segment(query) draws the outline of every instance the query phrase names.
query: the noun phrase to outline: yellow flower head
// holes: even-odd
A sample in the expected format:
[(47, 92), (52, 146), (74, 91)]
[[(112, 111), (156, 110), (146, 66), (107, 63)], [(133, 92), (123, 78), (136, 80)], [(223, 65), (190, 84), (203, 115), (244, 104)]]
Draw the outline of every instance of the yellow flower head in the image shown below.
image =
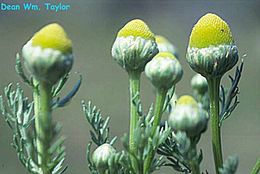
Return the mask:
[(153, 58), (167, 58), (176, 59), (176, 58), (172, 53), (168, 52), (160, 52)]
[(188, 95), (183, 95), (185, 96), (181, 96), (177, 101), (176, 105), (190, 105), (194, 107), (197, 107), (198, 104), (197, 104), (196, 100), (192, 97)]
[(145, 39), (155, 40), (154, 35), (149, 28), (142, 20), (138, 19), (134, 19), (129, 22), (119, 31), (117, 36), (120, 37), (124, 37), (133, 36), (137, 37), (139, 36)]
[(229, 45), (233, 43), (233, 40), (231, 31), (227, 23), (218, 16), (214, 14), (210, 13), (209, 13), (201, 17), (198, 21), (193, 28), (190, 37), (189, 47), (200, 48), (205, 48), (211, 46), (215, 46), (223, 44), (225, 44)]
[(63, 53), (71, 53), (72, 51), (72, 43), (70, 39), (68, 37), (66, 33), (62, 27), (58, 24), (56, 23), (52, 23), (54, 24), (50, 24), (44, 27), (39, 31), (32, 37), (32, 46), (40, 46), (43, 48), (50, 48), (58, 50), (62, 52)]

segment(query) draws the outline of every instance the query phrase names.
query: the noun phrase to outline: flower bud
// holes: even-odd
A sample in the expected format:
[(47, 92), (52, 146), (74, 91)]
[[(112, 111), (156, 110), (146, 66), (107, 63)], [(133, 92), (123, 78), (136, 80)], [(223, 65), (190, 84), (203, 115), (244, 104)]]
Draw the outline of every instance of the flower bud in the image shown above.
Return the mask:
[(170, 126), (176, 131), (181, 131), (186, 132), (186, 134), (190, 137), (198, 136), (199, 135), (204, 132), (207, 128), (208, 116), (207, 112), (200, 107), (198, 105), (194, 98), (190, 96), (183, 96), (178, 99), (178, 100), (176, 105), (174, 109), (171, 113), (168, 121)]
[(143, 71), (146, 64), (148, 62), (154, 57), (154, 55), (158, 53), (157, 44), (156, 44), (154, 35), (150, 30), (149, 28), (142, 20), (138, 19), (134, 19), (126, 24), (118, 33), (115, 41), (112, 48), (112, 55), (118, 64), (122, 67), (127, 71), (136, 71), (141, 72)]
[(183, 71), (181, 65), (174, 55), (168, 52), (160, 52), (149, 62), (147, 64), (145, 68), (145, 73), (148, 78), (154, 86), (158, 89), (164, 89), (166, 90), (170, 88), (175, 84), (180, 81), (181, 78), (183, 74)]
[(59, 24), (54, 23), (48, 25), (44, 27), (38, 32), (23, 46), (22, 50), (22, 54), (24, 58), (26, 67), (35, 79), (51, 84), (55, 84), (60, 78), (69, 72), (71, 68), (73, 63), (72, 46), (71, 40), (67, 36), (64, 30)]
[(193, 70), (208, 78), (217, 77), (222, 77), (224, 73), (225, 73), (229, 70), (234, 67), (238, 60), (238, 49), (234, 43), (231, 31), (227, 23), (221, 19), (221, 18), (214, 14), (209, 13), (204, 16), (196, 23), (191, 32), (189, 44), (186, 57), (189, 64)]
[(116, 153), (116, 150), (109, 144), (104, 144), (100, 146), (93, 152), (92, 156), (92, 160), (99, 172), (105, 172), (108, 168), (108, 161), (111, 156)]
[(173, 54), (173, 56), (174, 54), (176, 58), (178, 58), (178, 54), (176, 49), (172, 43), (170, 42), (164, 37), (160, 35), (156, 35), (155, 38), (159, 52), (169, 52)]
[(206, 78), (205, 78), (199, 74), (195, 74), (197, 75), (194, 75), (191, 81), (191, 85), (194, 91), (196, 91), (196, 93), (200, 95), (204, 95), (207, 92), (208, 88), (208, 84)]

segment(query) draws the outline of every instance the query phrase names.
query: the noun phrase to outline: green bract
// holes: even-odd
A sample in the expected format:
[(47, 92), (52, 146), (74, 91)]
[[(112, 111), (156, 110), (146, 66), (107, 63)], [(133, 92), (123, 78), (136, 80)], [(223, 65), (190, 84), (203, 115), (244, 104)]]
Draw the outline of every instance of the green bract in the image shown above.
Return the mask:
[(119, 32), (115, 41), (112, 48), (112, 55), (118, 64), (129, 72), (130, 71), (137, 71), (142, 72), (147, 62), (151, 60), (154, 55), (158, 53), (157, 45), (155, 41), (154, 35), (143, 21), (135, 19), (126, 24)]
[(180, 80), (183, 74), (183, 71), (181, 66), (179, 62), (175, 57), (174, 55), (168, 52), (160, 52), (149, 62), (147, 64), (145, 68), (145, 73), (148, 78), (155, 87), (159, 89), (166, 89), (166, 90), (170, 88)]
[(238, 60), (238, 50), (236, 46), (234, 45), (220, 45), (216, 46), (211, 46), (207, 48), (188, 48), (186, 57), (188, 62), (190, 66), (193, 70), (207, 78), (208, 77), (210, 78), (215, 77), (219, 77), (223, 76), (226, 72), (234, 67)]
[(46, 26), (37, 33), (36, 33), (34, 37), (23, 46), (22, 50), (22, 54), (25, 60), (25, 64), (28, 69), (37, 80), (45, 82), (51, 84), (55, 84), (62, 77), (69, 72), (72, 67), (73, 61), (73, 57), (72, 53), (71, 42), (65, 36), (65, 32), (62, 27), (57, 24), (51, 24)]

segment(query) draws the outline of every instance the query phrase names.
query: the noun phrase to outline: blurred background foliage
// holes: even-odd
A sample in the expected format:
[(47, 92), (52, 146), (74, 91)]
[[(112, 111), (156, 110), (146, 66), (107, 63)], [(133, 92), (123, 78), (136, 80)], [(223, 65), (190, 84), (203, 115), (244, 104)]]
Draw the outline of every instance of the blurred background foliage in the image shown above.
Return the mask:
[[(65, 144), (67, 149), (67, 163), (69, 167), (66, 173), (80, 174), (89, 173), (85, 160), (86, 145), (89, 140), (89, 128), (81, 108), (81, 100), (90, 100), (102, 110), (103, 115), (111, 115), (111, 134), (121, 137), (128, 129), (128, 83), (127, 74), (113, 61), (110, 51), (118, 30), (128, 21), (134, 18), (141, 18), (148, 24), (154, 33), (164, 35), (178, 48), (181, 62), (184, 69), (184, 76), (181, 82), (177, 84), (177, 95), (191, 93), (190, 80), (194, 73), (186, 63), (185, 56), (188, 38), (194, 23), (203, 15), (208, 12), (216, 13), (229, 23), (241, 56), (245, 54), (245, 67), (240, 85), (241, 92), (239, 98), (241, 102), (230, 118), (224, 123), (223, 130), (224, 156), (238, 154), (240, 162), (238, 172), (240, 174), (247, 174), (254, 164), (256, 160), (260, 155), (260, 81), (259, 77), (260, 71), (260, 1), (248, 0), (205, 1), (185, 0), (181, 1), (163, 0), (130, 1), (126, 0), (65, 0), (61, 2), (71, 4), (71, 9), (66, 12), (47, 12), (43, 10), (39, 12), (26, 12), (22, 11), (12, 12), (0, 11), (0, 61), (0, 87), (2, 95), (4, 86), (11, 82), (22, 82), (15, 73), (15, 54), (20, 51), (24, 43), (38, 30), (47, 23), (58, 22), (64, 27), (73, 42), (73, 49), (75, 57), (75, 62), (72, 72), (80, 72), (83, 76), (83, 83), (79, 92), (72, 102), (64, 109), (60, 109), (54, 112), (54, 119), (62, 123), (63, 127), (62, 134), (67, 137)], [(0, 174), (25, 174), (26, 172), (17, 159), (16, 154), (10, 145), (12, 134), (4, 121), (1, 117), (0, 122)], [(202, 164), (202, 170), (208, 169), (209, 173), (213, 173), (213, 163), (209, 130), (203, 136), (199, 145), (204, 151), (204, 160)], [(141, 84), (142, 98), (146, 111), (150, 103), (154, 101), (153, 89), (144, 76)], [(72, 74), (67, 90), (77, 81), (78, 75)], [(28, 86), (22, 85), (28, 97), (32, 97)], [(171, 170), (166, 168), (157, 173), (175, 173)], [(11, 3), (24, 2), (6, 0), (5, 2)], [(121, 149), (121, 142), (117, 141), (116, 146)], [(42, 4), (45, 0), (31, 2)], [(51, 3), (58, 3), (58, 0), (52, 0)], [(224, 83), (229, 84), (225, 79)]]

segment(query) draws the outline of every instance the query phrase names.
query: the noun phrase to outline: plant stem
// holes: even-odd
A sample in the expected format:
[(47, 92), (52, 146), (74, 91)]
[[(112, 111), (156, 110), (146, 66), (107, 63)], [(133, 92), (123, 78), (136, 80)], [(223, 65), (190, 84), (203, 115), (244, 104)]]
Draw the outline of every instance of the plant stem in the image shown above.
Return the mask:
[[(157, 90), (156, 96), (155, 107), (154, 118), (152, 130), (152, 134), (151, 136), (153, 137), (155, 133), (157, 128), (160, 124), (161, 119), (163, 111), (164, 104), (167, 92), (167, 90), (161, 89), (162, 90)], [(153, 151), (149, 152), (144, 164), (144, 174), (146, 174), (148, 173), (152, 162), (156, 151)]]
[(152, 131), (152, 135), (153, 137), (155, 133), (157, 128), (160, 124), (161, 119), (163, 111), (163, 109), (164, 105), (167, 92), (168, 91), (163, 89), (161, 90), (157, 90), (156, 96), (155, 107), (154, 119), (153, 124)]
[[(141, 73), (131, 72), (129, 72), (129, 81), (130, 99), (130, 121), (129, 140), (129, 147), (130, 151), (132, 154), (136, 154), (137, 152), (137, 147), (134, 140), (134, 133), (138, 120), (139, 117), (137, 105), (134, 101), (140, 101), (140, 95), (139, 97), (140, 91), (140, 77)], [(134, 166), (132, 166), (136, 169), (135, 163), (133, 159), (132, 160)]]
[(51, 174), (51, 172), (48, 166), (51, 160), (51, 158), (49, 152), (48, 152), (52, 138), (52, 127), (51, 106), (51, 99), (52, 101), (51, 90), (52, 86), (48, 84), (43, 82), (39, 82), (38, 84), (38, 88), (34, 90), (34, 101), (35, 127), (37, 139), (36, 141), (37, 147), (38, 164), (41, 170), (42, 174)]
[[(200, 174), (200, 166), (199, 162), (197, 158), (194, 158), (189, 161), (189, 162), (192, 174)], [(193, 156), (197, 156), (197, 143), (199, 142), (194, 139), (192, 140), (191, 138), (191, 153), (195, 155), (191, 155)]]
[(260, 158), (259, 158), (256, 163), (251, 172), (251, 174), (258, 174), (260, 171)]
[(214, 157), (216, 174), (219, 174), (219, 168), (222, 167), (223, 163), (222, 151), (221, 140), (221, 128), (219, 124), (220, 119), (219, 116), (219, 97), (220, 79), (222, 78), (211, 78), (207, 79), (209, 87), (210, 103), (210, 114), (211, 118), (212, 144)]

